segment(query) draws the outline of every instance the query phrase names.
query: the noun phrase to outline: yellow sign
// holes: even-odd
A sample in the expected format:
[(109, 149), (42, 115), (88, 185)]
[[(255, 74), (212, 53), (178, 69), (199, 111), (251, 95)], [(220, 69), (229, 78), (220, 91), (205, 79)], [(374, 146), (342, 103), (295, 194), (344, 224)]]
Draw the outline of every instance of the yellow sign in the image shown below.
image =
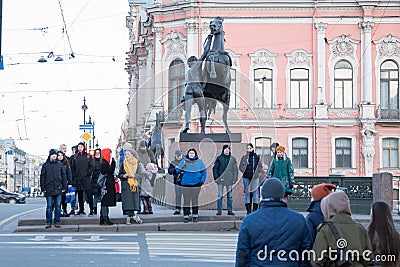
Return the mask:
[(92, 135), (88, 132), (85, 132), (80, 136), (83, 141), (87, 142), (92, 139)]

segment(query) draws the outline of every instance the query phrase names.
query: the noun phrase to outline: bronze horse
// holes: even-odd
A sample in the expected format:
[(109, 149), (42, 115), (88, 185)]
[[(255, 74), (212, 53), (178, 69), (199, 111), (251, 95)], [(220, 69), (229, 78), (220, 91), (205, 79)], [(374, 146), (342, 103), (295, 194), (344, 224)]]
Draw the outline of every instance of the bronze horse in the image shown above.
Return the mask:
[(227, 122), (227, 115), (229, 107), (230, 97), (230, 87), (231, 81), (230, 68), (232, 65), (232, 61), (228, 53), (224, 49), (224, 33), (222, 24), (224, 19), (219, 16), (210, 22), (210, 29), (213, 36), (213, 44), (211, 50), (207, 52), (203, 77), (205, 82), (204, 93), (206, 107), (207, 117), (211, 116), (211, 112), (215, 112), (217, 101), (223, 104), (223, 115), (222, 117), (226, 132), (230, 134), (230, 131)]

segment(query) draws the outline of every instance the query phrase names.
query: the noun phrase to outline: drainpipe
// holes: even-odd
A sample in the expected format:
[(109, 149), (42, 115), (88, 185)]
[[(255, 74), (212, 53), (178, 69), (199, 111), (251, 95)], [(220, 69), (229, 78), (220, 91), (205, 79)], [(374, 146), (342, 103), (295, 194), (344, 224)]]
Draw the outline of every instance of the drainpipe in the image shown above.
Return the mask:
[[(315, 104), (314, 105), (313, 110), (312, 117), (313, 115), (312, 121), (313, 125), (312, 126), (313, 149), (313, 154), (312, 152), (313, 158), (313, 177), (317, 176), (317, 172), (316, 147), (317, 143), (316, 141), (317, 131), (316, 124), (315, 120), (316, 114)], [(311, 24), (312, 30), (312, 34), (311, 38), (312, 42), (312, 55), (316, 55), (314, 39), (315, 36), (316, 38), (315, 25), (315, 20), (318, 2), (317, 0), (313, 1), (314, 7), (312, 18), (312, 26)], [(315, 68), (313, 78), (315, 82), (315, 77), (318, 77), (318, 75), (315, 75), (319, 68)], [(313, 56), (313, 66), (316, 66), (316, 58), (317, 57)], [(314, 103), (315, 103), (315, 95), (314, 97)]]
[(198, 17), (198, 23), (199, 27), (198, 32), (198, 57), (200, 57), (202, 49), (202, 29), (201, 16), (202, 0), (199, 0), (199, 4)]

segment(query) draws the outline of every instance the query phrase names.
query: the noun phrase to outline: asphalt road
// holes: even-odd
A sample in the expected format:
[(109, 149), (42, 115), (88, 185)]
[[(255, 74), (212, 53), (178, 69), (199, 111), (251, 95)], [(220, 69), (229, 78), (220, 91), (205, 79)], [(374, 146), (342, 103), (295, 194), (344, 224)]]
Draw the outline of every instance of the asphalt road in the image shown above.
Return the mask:
[(107, 266), (180, 267), (212, 267), (225, 267), (234, 265), (237, 239), (237, 232), (232, 233), (228, 232), (211, 232), (207, 233), (191, 232), (117, 233), (98, 232), (94, 233), (72, 233), (68, 232), (52, 233), (31, 233), (23, 234), (13, 233), (19, 218), (39, 209), (45, 210), (45, 199), (40, 198), (36, 199), (27, 199), (26, 204), (13, 204), (0, 203), (0, 266), (38, 266), (42, 267), (65, 266)]
[(179, 267), (212, 267), (225, 267), (234, 265), (237, 233), (194, 233), (171, 232), (167, 233), (115, 233), (111, 234), (103, 233), (67, 233), (45, 234), (2, 234), (0, 241), (0, 249), (2, 256), (1, 266), (38, 266), (42, 267), (51, 266), (110, 266)]
[(28, 214), (32, 211), (37, 211), (38, 209), (42, 209), (44, 214), (46, 205), (46, 200), (43, 198), (27, 198), (25, 204), (18, 204), (0, 203), (0, 234), (9, 232), (14, 230), (17, 224), (18, 219), (24, 215)]

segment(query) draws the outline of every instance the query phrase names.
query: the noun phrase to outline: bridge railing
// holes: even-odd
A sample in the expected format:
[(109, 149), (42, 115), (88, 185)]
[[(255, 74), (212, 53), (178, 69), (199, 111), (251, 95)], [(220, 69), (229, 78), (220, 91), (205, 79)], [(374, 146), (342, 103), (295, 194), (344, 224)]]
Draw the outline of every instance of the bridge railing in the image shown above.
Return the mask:
[(336, 185), (338, 190), (344, 191), (348, 196), (350, 200), (351, 208), (352, 213), (361, 214), (369, 214), (373, 198), (372, 191), (372, 177), (351, 177), (329, 176), (308, 177), (306, 176), (298, 176), (294, 178), (296, 182), (293, 188), (293, 194), (288, 197), (288, 204), (290, 208), (299, 211), (306, 211), (311, 201), (311, 189), (316, 185), (322, 183), (330, 183)]

